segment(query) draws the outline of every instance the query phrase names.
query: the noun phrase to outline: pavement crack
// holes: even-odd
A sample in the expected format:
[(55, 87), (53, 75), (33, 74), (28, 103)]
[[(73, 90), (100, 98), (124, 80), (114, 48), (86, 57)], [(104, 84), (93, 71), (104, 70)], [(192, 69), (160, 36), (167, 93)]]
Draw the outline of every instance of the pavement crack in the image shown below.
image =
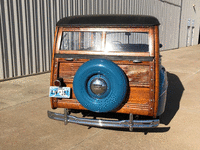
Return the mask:
[(182, 82), (183, 82), (189, 79), (193, 76), (199, 73), (200, 72), (200, 68), (199, 70), (193, 73), (182, 80)]
[(87, 138), (81, 141), (69, 149), (70, 150), (74, 149), (75, 148), (79, 145), (83, 143), (85, 141), (93, 137), (97, 134), (103, 130), (101, 128), (100, 130), (96, 132)]

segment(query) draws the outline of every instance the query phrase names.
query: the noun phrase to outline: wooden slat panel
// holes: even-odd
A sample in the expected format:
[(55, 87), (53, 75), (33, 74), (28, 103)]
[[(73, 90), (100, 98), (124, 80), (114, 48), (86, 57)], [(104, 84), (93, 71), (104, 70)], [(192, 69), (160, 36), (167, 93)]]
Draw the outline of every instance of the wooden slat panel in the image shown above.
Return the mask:
[(58, 63), (60, 64), (59, 67), (59, 77), (62, 78), (63, 78), (64, 82), (68, 83), (72, 83), (73, 81), (73, 77), (74, 79), (75, 74), (78, 69), (83, 63)]
[[(118, 64), (131, 80), (129, 83), (130, 88), (128, 93), (129, 95), (120, 108), (115, 112), (122, 113), (131, 113), (141, 115), (151, 115), (150, 110), (152, 106), (151, 107), (150, 95), (151, 93), (149, 87), (151, 86), (149, 85), (150, 79), (150, 64), (152, 63), (146, 62), (139, 64), (134, 64), (133, 62), (127, 61), (113, 61), (117, 64)], [(76, 72), (81, 65), (88, 60), (74, 60), (71, 62), (64, 59), (59, 59), (58, 64), (59, 62), (59, 77), (63, 78), (65, 83), (67, 87), (71, 87), (72, 89), (71, 99), (66, 99), (58, 100), (58, 104), (55, 100), (56, 104), (55, 102), (56, 107), (74, 109), (78, 109), (85, 110), (85, 108), (77, 101), (74, 93), (73, 92), (73, 79)], [(146, 83), (147, 87), (143, 86), (139, 87), (138, 85), (142, 83)], [(137, 87), (133, 85), (134, 81), (136, 81), (135, 84), (137, 83)], [(147, 78), (143, 78), (143, 76), (147, 76)], [(137, 82), (141, 81), (141, 83)]]
[(117, 111), (117, 113), (124, 113), (129, 114), (131, 113), (135, 115), (143, 115), (148, 116), (149, 114), (148, 105), (140, 104), (139, 103), (131, 104), (127, 103), (126, 105)]
[(63, 72), (68, 71), (77, 71), (78, 69), (83, 63), (60, 63), (60, 67), (59, 65), (61, 71), (60, 74), (63, 70)]
[(127, 102), (128, 103), (134, 103), (147, 104), (149, 101), (149, 88), (135, 87), (130, 87), (130, 93), (129, 98)]
[(149, 85), (149, 66), (137, 65), (119, 65), (120, 68), (124, 71), (127, 76), (129, 80), (129, 84), (130, 86), (139, 85)]
[[(139, 87), (130, 87), (130, 92), (126, 94), (130, 95), (126, 97), (129, 99), (125, 100), (127, 104), (128, 103), (132, 103), (145, 104), (149, 104), (149, 88)], [(72, 89), (71, 98), (72, 99), (76, 99), (75, 95), (73, 91), (73, 87), (72, 83), (70, 84), (66, 84), (66, 86), (71, 88)], [(65, 100), (67, 99), (62, 99)]]
[[(147, 104), (131, 103), (126, 103), (126, 104), (114, 112), (121, 113), (125, 113), (127, 114), (132, 113), (136, 115), (138, 114), (139, 115), (147, 115), (148, 117), (149, 113), (148, 114), (149, 110), (148, 109), (149, 105)], [(87, 110), (87, 109), (82, 106), (76, 99), (70, 99), (72, 100), (66, 99), (62, 99), (64, 100), (58, 100), (57, 104), (56, 104), (58, 108), (65, 108), (72, 109)]]
[[(149, 66), (145, 65), (133, 65), (133, 62), (132, 65), (119, 65), (119, 66), (126, 74), (129, 79), (129, 85), (132, 86), (149, 86)], [(75, 74), (78, 69), (83, 63), (61, 63), (60, 61), (59, 66), (59, 77), (63, 78), (65, 83), (71, 83), (73, 82), (73, 78)]]

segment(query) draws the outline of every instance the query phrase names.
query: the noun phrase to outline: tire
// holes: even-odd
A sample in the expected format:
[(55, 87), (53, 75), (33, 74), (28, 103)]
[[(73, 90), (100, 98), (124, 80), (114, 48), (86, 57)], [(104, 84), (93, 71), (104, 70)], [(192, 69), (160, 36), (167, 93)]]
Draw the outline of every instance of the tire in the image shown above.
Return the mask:
[[(108, 112), (116, 109), (121, 104), (124, 99), (126, 95), (128, 85), (127, 78), (123, 71), (116, 64), (111, 61), (104, 59), (93, 59), (83, 64), (77, 71), (74, 78), (73, 85), (73, 90), (77, 99), (80, 103), (82, 106), (91, 111), (100, 113), (103, 112)], [(91, 91), (91, 84), (92, 80), (96, 79), (96, 78), (104, 80), (107, 86), (107, 88), (105, 92), (101, 95), (97, 95)]]

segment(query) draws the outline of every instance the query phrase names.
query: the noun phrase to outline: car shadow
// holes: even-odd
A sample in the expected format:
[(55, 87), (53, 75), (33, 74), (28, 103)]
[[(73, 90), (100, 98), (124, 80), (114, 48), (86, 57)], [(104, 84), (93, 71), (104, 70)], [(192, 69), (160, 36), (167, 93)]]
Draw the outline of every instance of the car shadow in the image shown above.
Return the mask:
[[(163, 114), (159, 117), (161, 125), (162, 124), (168, 125), (174, 117), (179, 109), (179, 106), (180, 102), (184, 89), (184, 88), (178, 76), (174, 74), (167, 72), (168, 82), (168, 87), (166, 105), (165, 110)], [(112, 113), (96, 113), (89, 111), (82, 111), (83, 118), (84, 117), (91, 117), (94, 119), (108, 118), (108, 119), (112, 118), (119, 120), (129, 120), (129, 116), (128, 114)], [(133, 132), (144, 132), (145, 136), (148, 133), (153, 133), (166, 132), (170, 130), (170, 127), (158, 127), (156, 128), (135, 128), (134, 127)], [(105, 129), (119, 131), (129, 132), (129, 129), (123, 128), (103, 128)], [(143, 116), (144, 117), (140, 119), (152, 119), (151, 117), (147, 117)], [(90, 126), (89, 125), (89, 129), (94, 127)], [(94, 128), (98, 128), (100, 127), (96, 127)], [(76, 112), (79, 113), (79, 112), (80, 111)]]
[[(126, 128), (107, 128), (103, 127), (103, 129), (108, 130), (119, 131), (128, 132), (142, 132), (146, 135), (149, 133), (161, 133), (166, 132), (170, 130), (170, 127), (163, 127), (149, 128), (133, 128), (133, 130), (131, 131), (128, 130), (130, 129)], [(98, 128), (102, 129), (102, 127), (95, 127), (89, 126), (88, 129), (94, 128)]]
[(184, 89), (184, 88), (178, 76), (174, 74), (167, 72), (168, 81), (168, 85), (167, 96), (166, 105), (164, 113), (160, 116), (160, 123), (167, 125), (169, 124), (174, 117), (178, 110), (179, 110), (180, 102)]

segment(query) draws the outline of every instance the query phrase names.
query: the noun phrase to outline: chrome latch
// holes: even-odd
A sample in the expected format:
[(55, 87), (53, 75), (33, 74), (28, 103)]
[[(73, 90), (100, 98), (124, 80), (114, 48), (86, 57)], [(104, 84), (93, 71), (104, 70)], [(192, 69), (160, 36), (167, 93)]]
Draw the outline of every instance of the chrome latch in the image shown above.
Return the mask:
[(73, 61), (75, 59), (73, 58), (66, 58), (65, 60), (69, 61)]
[(69, 111), (66, 107), (64, 110), (64, 124), (67, 125), (68, 123), (68, 117)]
[(134, 114), (130, 113), (129, 118), (129, 131), (133, 131), (133, 115)]
[(136, 59), (132, 61), (134, 62), (132, 63), (141, 63), (143, 61)]

